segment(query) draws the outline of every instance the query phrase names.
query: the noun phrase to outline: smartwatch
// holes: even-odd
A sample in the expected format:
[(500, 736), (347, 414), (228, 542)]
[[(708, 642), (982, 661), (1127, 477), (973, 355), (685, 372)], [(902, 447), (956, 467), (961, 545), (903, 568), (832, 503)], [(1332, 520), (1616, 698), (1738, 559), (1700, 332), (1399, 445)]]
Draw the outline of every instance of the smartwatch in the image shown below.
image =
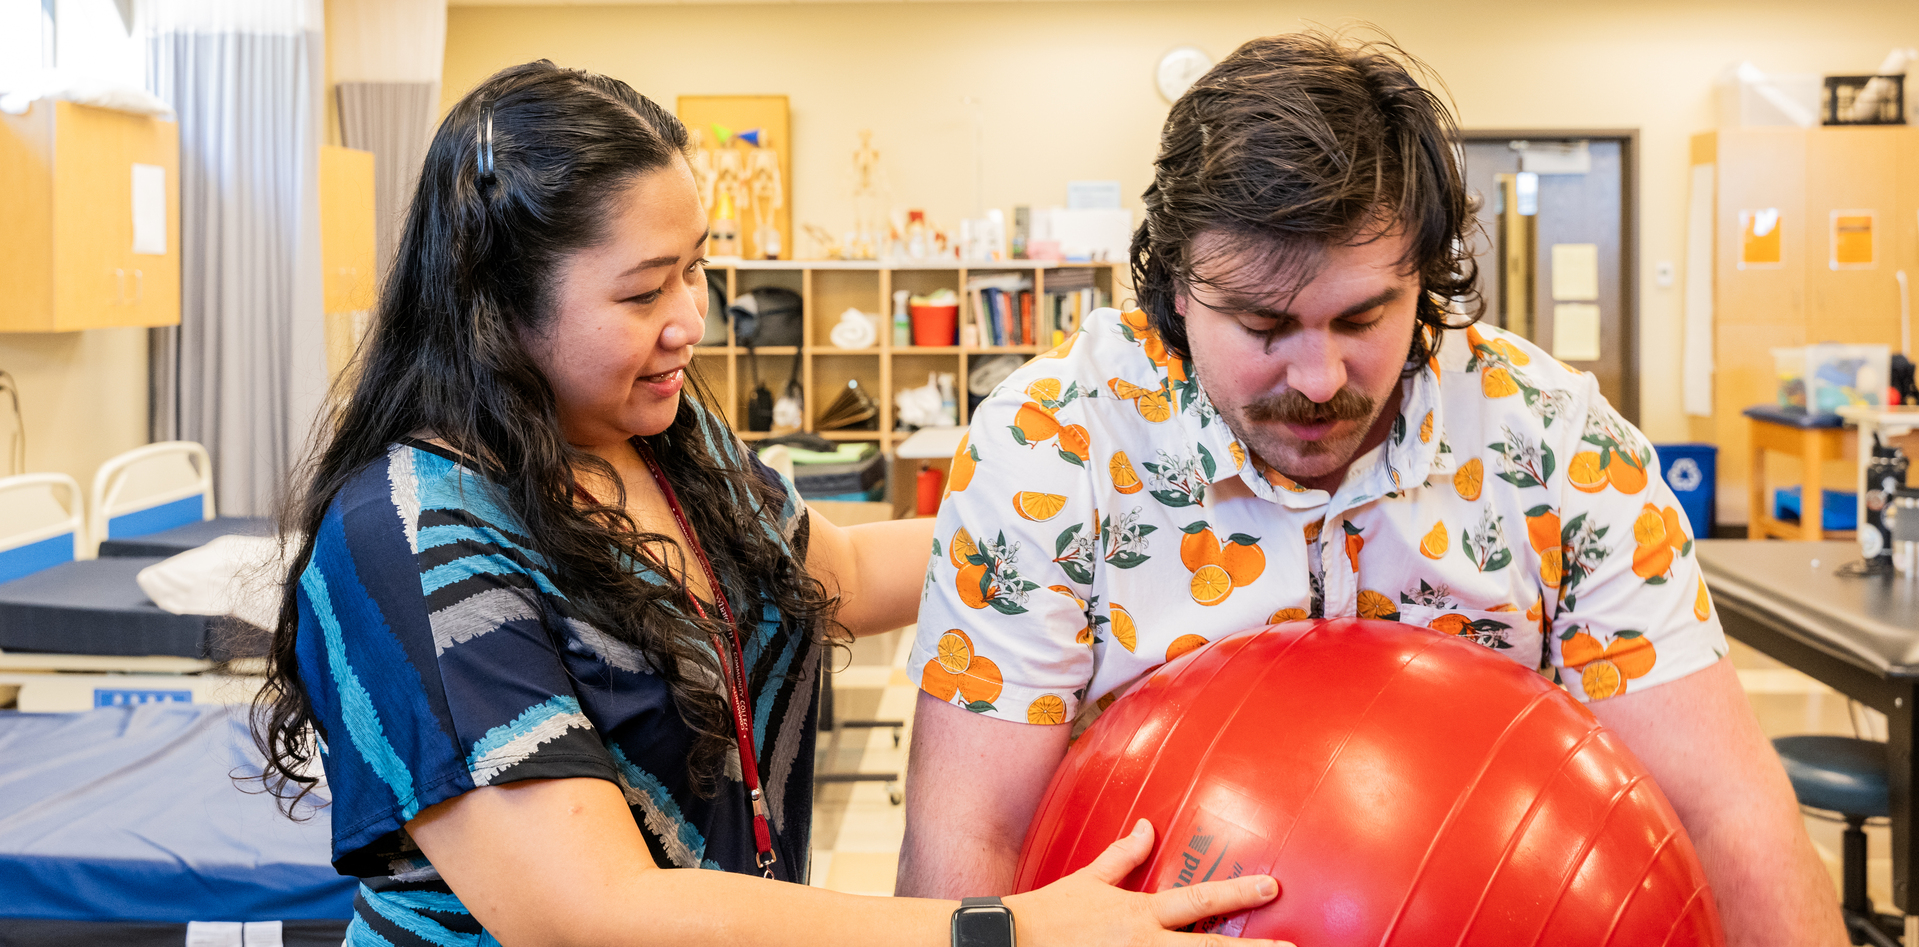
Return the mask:
[(953, 914), (951, 921), (951, 947), (1015, 947), (1015, 927), (1012, 913), (998, 897), (964, 898)]

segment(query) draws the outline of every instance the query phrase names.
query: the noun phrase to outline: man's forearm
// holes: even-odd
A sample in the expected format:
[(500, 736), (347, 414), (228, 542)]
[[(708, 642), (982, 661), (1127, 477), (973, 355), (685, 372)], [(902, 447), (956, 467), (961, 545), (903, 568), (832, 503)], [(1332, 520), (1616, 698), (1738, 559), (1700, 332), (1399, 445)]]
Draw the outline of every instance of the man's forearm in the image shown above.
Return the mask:
[(1729, 808), (1704, 812), (1687, 827), (1718, 904), (1729, 947), (1834, 947), (1847, 943), (1830, 877), (1800, 822), (1796, 809), (1784, 820), (1777, 811), (1745, 811)]

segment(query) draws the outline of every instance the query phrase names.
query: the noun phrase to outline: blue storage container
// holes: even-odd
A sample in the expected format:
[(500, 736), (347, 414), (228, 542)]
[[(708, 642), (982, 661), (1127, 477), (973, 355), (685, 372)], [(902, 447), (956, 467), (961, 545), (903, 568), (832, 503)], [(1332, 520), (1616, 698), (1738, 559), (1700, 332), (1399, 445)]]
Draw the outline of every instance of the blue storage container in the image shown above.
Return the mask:
[[(1858, 497), (1853, 491), (1822, 490), (1822, 531), (1848, 531), (1857, 529)], [(1774, 519), (1791, 524), (1801, 522), (1801, 487), (1794, 486), (1774, 490)]]
[(1691, 528), (1692, 534), (1698, 538), (1711, 538), (1716, 517), (1716, 445), (1701, 443), (1654, 445), (1655, 456), (1665, 481), (1675, 494)]

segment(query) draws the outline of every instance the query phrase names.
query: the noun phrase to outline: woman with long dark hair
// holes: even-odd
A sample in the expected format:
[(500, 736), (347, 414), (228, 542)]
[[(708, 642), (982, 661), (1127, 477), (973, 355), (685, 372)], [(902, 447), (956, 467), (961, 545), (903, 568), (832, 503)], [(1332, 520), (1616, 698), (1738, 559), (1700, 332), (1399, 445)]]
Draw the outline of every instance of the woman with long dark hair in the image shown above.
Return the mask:
[[(681, 392), (704, 319), (706, 219), (684, 153), (688, 135), (675, 118), (622, 83), (540, 62), (508, 69), (483, 82), (448, 113), (429, 150), (375, 325), (311, 465), (293, 491), (285, 528), (299, 539), (255, 722), (274, 783), (292, 800), (315, 788), (321, 763), (331, 799), (335, 867), (363, 880), (347, 944), (633, 944), (946, 943), (954, 902), (857, 898), (805, 887), (818, 683), (832, 633), (879, 633), (912, 622), (930, 544), (930, 519), (840, 529), (816, 516), (697, 399)], [(1145, 896), (1112, 888), (1150, 850), (1151, 828), (1143, 825), (1082, 873), (1005, 903), (1028, 944), (1179, 942), (1165, 928), (1269, 901), (1275, 887), (1263, 876)]]

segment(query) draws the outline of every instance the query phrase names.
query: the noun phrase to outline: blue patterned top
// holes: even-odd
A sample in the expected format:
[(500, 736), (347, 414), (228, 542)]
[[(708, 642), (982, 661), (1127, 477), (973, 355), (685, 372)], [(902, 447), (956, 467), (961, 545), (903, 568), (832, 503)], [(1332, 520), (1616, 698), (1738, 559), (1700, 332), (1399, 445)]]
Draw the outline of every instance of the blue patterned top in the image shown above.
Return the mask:
[[(642, 653), (581, 619), (511, 515), (493, 501), (493, 487), (452, 455), (418, 442), (398, 446), (354, 477), (328, 507), (299, 585), (298, 671), (313, 703), (333, 805), (333, 861), (339, 872), (363, 878), (346, 944), (441, 945), (493, 943), (410, 840), (403, 825), (423, 809), (477, 787), (531, 779), (587, 777), (618, 784), (658, 866), (757, 872), (750, 813), (734, 750), (716, 796), (701, 799), (690, 786), (685, 764), (694, 736)], [(756, 753), (774, 835), (776, 878), (805, 882), (821, 645), (768, 604), (744, 641), (753, 699)], [(804, 508), (786, 481), (759, 462), (708, 413), (700, 413), (714, 455), (749, 469), (785, 493), (785, 508), (757, 517), (790, 555), (804, 555)], [(724, 576), (736, 614), (749, 599)]]

